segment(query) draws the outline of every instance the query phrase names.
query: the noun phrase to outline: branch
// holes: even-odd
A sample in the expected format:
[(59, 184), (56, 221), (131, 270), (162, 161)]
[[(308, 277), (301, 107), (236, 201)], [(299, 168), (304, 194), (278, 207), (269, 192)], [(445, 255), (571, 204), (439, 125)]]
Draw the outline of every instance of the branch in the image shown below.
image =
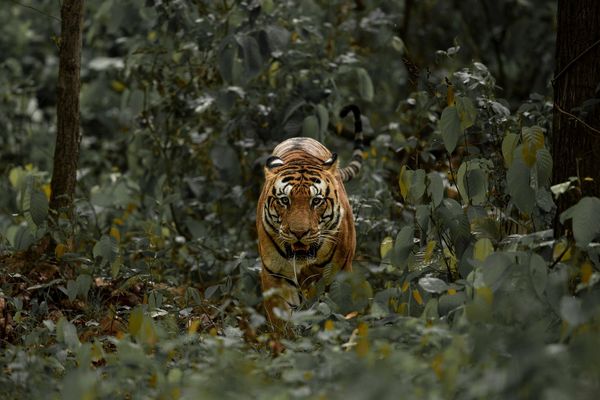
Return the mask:
[(599, 39), (583, 51), (572, 60), (562, 69), (555, 76), (552, 80), (551, 82), (554, 87), (554, 85), (556, 80), (568, 69), (577, 61), (595, 47), (600, 44), (600, 39)]
[(23, 4), (18, 1), (14, 0), (11, 0), (13, 3), (18, 5), (32, 10), (47, 17), (51, 18), (59, 22), (61, 22), (61, 19), (57, 17), (47, 13), (41, 10), (29, 5)]
[(585, 121), (573, 114), (566, 111), (559, 106), (558, 103), (554, 102), (554, 107), (560, 112), (575, 120), (580, 123), (593, 132), (600, 135), (600, 130), (591, 126), (585, 122)]

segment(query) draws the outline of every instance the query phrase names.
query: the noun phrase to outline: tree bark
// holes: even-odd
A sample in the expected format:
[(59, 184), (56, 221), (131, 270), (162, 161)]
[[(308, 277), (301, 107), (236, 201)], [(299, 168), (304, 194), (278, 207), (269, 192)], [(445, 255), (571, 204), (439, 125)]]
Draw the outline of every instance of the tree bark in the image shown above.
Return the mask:
[(64, 210), (70, 215), (76, 186), (76, 174), (79, 154), (80, 132), (80, 75), (83, 19), (83, 0), (63, 0), (61, 11), (61, 33), (59, 45), (59, 70), (57, 90), (57, 133), (53, 164), (53, 173), (51, 183), (50, 209), (56, 214)]
[(600, 0), (558, 0), (558, 24), (556, 48), (556, 70), (553, 82), (554, 88), (554, 107), (552, 145), (554, 166), (552, 183), (556, 184), (568, 181), (570, 177), (579, 177), (581, 192), (572, 191), (558, 199), (554, 233), (558, 236), (564, 232), (559, 220), (560, 214), (583, 196), (600, 196), (600, 166), (597, 159), (600, 154), (600, 104), (586, 105), (586, 101), (600, 97)]

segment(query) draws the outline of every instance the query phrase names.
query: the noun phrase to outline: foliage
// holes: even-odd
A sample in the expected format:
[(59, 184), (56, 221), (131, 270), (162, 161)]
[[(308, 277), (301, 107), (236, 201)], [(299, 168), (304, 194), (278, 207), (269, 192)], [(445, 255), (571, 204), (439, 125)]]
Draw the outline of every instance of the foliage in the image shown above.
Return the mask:
[[(573, 236), (552, 240), (554, 198), (570, 186), (549, 186), (553, 162), (548, 146), (551, 107), (544, 93), (551, 73), (552, 41), (553, 33), (538, 22), (553, 19), (552, 1), (476, 2), (486, 10), (452, 2), (305, 1), (301, 2), (104, 1), (87, 4), (82, 77), (82, 144), (75, 218), (47, 224), (56, 62), (56, 2), (40, 1), (39, 12), (14, 4), (2, 15), (0, 95), (0, 190), (0, 318), (2, 386), (14, 398), (60, 397), (211, 398), (255, 397), (262, 398), (397, 398), (399, 392), (410, 398), (571, 398), (590, 398), (598, 392), (599, 302), (598, 198), (585, 198), (558, 218), (572, 223)], [(361, 105), (369, 145), (362, 175), (347, 186), (355, 212), (359, 246), (353, 275), (338, 275), (326, 294), (292, 314), (297, 338), (281, 341), (265, 328), (258, 282), (259, 262), (255, 248), (254, 215), (264, 161), (277, 141), (296, 135), (312, 136), (349, 158), (352, 134), (336, 114), (347, 102)], [(40, 254), (37, 250), (50, 237), (57, 245), (53, 255)], [(523, 29), (531, 27), (538, 41), (522, 41)], [(420, 68), (418, 81), (412, 82), (411, 63)], [(477, 27), (481, 20), (489, 20), (491, 28)]]

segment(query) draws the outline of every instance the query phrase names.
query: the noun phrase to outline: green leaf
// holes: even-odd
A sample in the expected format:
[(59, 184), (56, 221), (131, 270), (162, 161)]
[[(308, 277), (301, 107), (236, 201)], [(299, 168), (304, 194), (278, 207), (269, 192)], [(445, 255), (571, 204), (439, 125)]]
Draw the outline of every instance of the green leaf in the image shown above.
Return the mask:
[(412, 172), (411, 177), (410, 184), (410, 192), (409, 196), (413, 203), (413, 204), (419, 202), (425, 192), (426, 187), (425, 180), (426, 174), (424, 170), (420, 169), (414, 171), (409, 171)]
[(460, 307), (465, 303), (466, 299), (464, 292), (458, 292), (454, 294), (444, 294), (439, 298), (438, 305), (438, 311), (441, 316), (448, 315), (452, 311)]
[(117, 258), (118, 254), (118, 245), (115, 239), (111, 236), (107, 235), (103, 235), (93, 248), (93, 254), (94, 258), (101, 257), (104, 263), (110, 263), (114, 262)]
[(90, 275), (86, 274), (82, 274), (77, 277), (77, 278), (75, 282), (77, 291), (77, 295), (83, 300), (86, 300), (92, 283), (92, 278)]
[(519, 140), (519, 135), (512, 133), (508, 133), (504, 138), (502, 144), (502, 152), (506, 167), (511, 167), (513, 160), (514, 149), (515, 150), (518, 144)]
[(30, 195), (29, 210), (30, 215), (32, 220), (36, 227), (43, 225), (46, 221), (48, 213), (49, 204), (47, 198), (43, 192), (39, 190), (32, 190)]
[(71, 280), (70, 279), (67, 283), (67, 294), (69, 301), (73, 301), (76, 299), (78, 291), (77, 288), (75, 281)]
[(260, 51), (259, 45), (255, 38), (249, 35), (240, 35), (237, 40), (242, 50), (242, 56), (244, 72), (244, 77), (246, 80), (250, 80), (257, 76), (260, 73), (264, 63)]
[(393, 252), (392, 263), (395, 267), (402, 269), (406, 267), (408, 258), (413, 247), (414, 243), (414, 227), (411, 225), (402, 228), (395, 239)]
[(429, 184), (427, 188), (427, 192), (431, 199), (434, 207), (439, 206), (443, 199), (444, 192), (444, 188), (443, 181), (439, 173), (435, 172), (428, 173), (428, 178)]
[(320, 104), (316, 106), (319, 128), (320, 138), (322, 139), (328, 128), (329, 120), (329, 115), (328, 111), (326, 107)]
[(532, 254), (529, 265), (529, 270), (531, 281), (535, 291), (539, 298), (543, 299), (547, 281), (548, 275), (548, 269), (543, 259), (540, 255), (536, 254)]
[(319, 140), (319, 122), (317, 117), (313, 115), (308, 115), (310, 116), (305, 117), (303, 121), (302, 130), (302, 136), (307, 137), (313, 138)]
[(73, 351), (77, 349), (81, 344), (79, 340), (76, 327), (70, 322), (63, 317), (58, 322), (56, 328), (57, 335), (57, 339), (61, 342), (67, 345), (68, 348)]
[(7, 230), (6, 236), (11, 245), (18, 251), (26, 250), (33, 243), (34, 239), (33, 235), (27, 227), (23, 226), (10, 226)]
[(536, 156), (536, 164), (538, 181), (538, 185), (542, 187), (549, 185), (552, 175), (553, 162), (552, 157), (550, 153), (546, 148), (542, 148), (537, 151)]
[(572, 218), (573, 232), (575, 240), (578, 246), (585, 247), (593, 240), (597, 238), (600, 234), (600, 199), (595, 197), (584, 197), (575, 205), (563, 212), (560, 217), (560, 222), (564, 224), (565, 219)]
[(374, 89), (372, 81), (367, 71), (363, 68), (357, 68), (356, 71), (358, 79), (358, 87), (361, 98), (369, 102), (373, 100), (374, 94)]
[(474, 105), (471, 99), (467, 97), (461, 96), (456, 96), (455, 99), (456, 110), (457, 110), (460, 121), (460, 125), (462, 130), (464, 130), (470, 127), (475, 123), (477, 116), (477, 110)]
[(418, 280), (418, 284), (427, 292), (432, 293), (441, 293), (446, 292), (449, 288), (448, 284), (442, 280), (438, 278), (432, 277), (423, 277)]
[(483, 275), (483, 279), (486, 285), (494, 290), (499, 286), (507, 270), (512, 263), (512, 261), (510, 257), (504, 253), (500, 252), (494, 252), (487, 257), (482, 268)]
[(563, 296), (560, 302), (560, 315), (562, 319), (568, 323), (571, 327), (575, 327), (585, 322), (587, 318), (585, 316), (583, 312), (582, 307), (581, 300), (577, 298), (569, 296)]
[(233, 83), (238, 82), (238, 72), (236, 69), (235, 64), (240, 62), (237, 60), (238, 50), (238, 46), (233, 35), (231, 35), (223, 40), (219, 50), (218, 61), (219, 72), (221, 76), (226, 82)]
[(455, 106), (448, 106), (443, 110), (439, 123), (439, 127), (446, 150), (450, 153), (452, 153), (456, 147), (461, 134), (462, 134), (461, 121), (459, 115)]
[(507, 173), (507, 190), (512, 200), (521, 212), (528, 214), (532, 212), (536, 202), (535, 193), (530, 184), (530, 170), (520, 158), (516, 158), (513, 162)]
[(478, 205), (482, 205), (486, 200), (488, 185), (487, 173), (482, 168), (482, 162), (477, 159), (473, 159), (462, 163), (457, 173), (457, 186), (462, 196), (471, 204)]

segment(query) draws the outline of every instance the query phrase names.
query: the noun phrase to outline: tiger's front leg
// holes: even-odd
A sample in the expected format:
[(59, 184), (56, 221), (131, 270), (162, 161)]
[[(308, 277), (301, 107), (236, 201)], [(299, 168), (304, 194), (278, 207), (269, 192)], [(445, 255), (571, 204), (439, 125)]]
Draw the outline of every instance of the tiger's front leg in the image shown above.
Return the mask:
[[(298, 288), (294, 285), (283, 278), (275, 276), (264, 267), (261, 271), (261, 284), (264, 301), (264, 305), (268, 322), (274, 332), (276, 332), (286, 337), (290, 338), (294, 336), (292, 325), (289, 321), (293, 307), (300, 305), (300, 298)], [(277, 314), (281, 316), (286, 319), (279, 318)]]

